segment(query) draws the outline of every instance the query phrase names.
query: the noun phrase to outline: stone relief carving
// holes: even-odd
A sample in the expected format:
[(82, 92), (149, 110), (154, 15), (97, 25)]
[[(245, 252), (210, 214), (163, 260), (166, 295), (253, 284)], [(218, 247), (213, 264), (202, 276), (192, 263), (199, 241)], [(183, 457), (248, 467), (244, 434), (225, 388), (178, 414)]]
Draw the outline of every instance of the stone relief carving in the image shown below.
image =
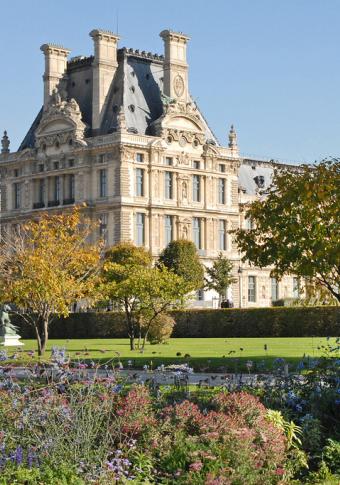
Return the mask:
[(177, 97), (181, 97), (183, 95), (185, 87), (183, 77), (178, 74), (177, 74), (174, 79), (173, 84), (175, 93)]
[(205, 142), (205, 135), (201, 133), (197, 133), (189, 131), (175, 129), (171, 128), (168, 128), (163, 130), (163, 135), (170, 144), (173, 141), (177, 141), (182, 146), (184, 146), (186, 142), (190, 143), (194, 143), (194, 141), (196, 145), (203, 145)]
[(190, 163), (190, 156), (186, 153), (183, 151), (181, 154), (176, 157), (176, 158), (178, 165), (187, 165), (187, 167)]

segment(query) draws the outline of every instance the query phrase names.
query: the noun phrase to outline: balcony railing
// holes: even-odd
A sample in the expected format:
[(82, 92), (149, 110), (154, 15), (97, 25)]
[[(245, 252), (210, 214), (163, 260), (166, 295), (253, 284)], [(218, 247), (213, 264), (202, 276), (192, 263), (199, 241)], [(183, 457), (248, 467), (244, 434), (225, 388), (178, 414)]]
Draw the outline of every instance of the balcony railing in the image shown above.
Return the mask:
[(68, 198), (63, 200), (63, 205), (67, 205), (74, 204), (75, 200), (74, 198)]
[(45, 207), (45, 206), (44, 202), (36, 202), (34, 203), (33, 204), (33, 209), (40, 209)]
[(52, 201), (48, 201), (48, 207), (53, 207), (58, 206), (60, 205), (60, 201), (59, 200), (56, 200)]

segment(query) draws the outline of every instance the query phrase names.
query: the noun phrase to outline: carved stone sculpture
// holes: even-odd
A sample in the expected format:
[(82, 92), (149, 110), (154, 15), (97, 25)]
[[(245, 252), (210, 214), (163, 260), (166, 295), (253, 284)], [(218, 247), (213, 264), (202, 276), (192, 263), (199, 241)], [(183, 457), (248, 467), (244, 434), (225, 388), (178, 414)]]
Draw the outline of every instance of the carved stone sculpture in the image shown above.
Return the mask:
[(9, 315), (10, 308), (9, 305), (4, 305), (0, 312), (0, 345), (7, 346), (19, 346), (25, 345), (18, 340), (22, 337), (17, 334), (18, 328), (11, 323)]

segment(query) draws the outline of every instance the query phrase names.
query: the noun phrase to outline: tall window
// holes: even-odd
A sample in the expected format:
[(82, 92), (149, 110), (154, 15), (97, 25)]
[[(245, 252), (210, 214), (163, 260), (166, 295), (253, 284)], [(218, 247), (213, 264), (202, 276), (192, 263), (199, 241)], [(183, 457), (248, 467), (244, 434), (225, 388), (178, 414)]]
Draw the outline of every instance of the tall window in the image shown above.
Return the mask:
[(173, 216), (167, 215), (165, 215), (164, 222), (164, 227), (165, 245), (168, 245), (173, 239)]
[(106, 169), (103, 169), (99, 170), (99, 196), (102, 197), (106, 197), (107, 195), (107, 171)]
[(218, 179), (218, 196), (219, 204), (225, 204), (226, 202), (226, 179), (222, 178)]
[(248, 302), (256, 302), (256, 277), (254, 276), (248, 276)]
[(43, 179), (39, 179), (38, 194), (38, 201), (41, 205), (42, 204), (44, 203), (45, 191), (45, 180)]
[(200, 193), (201, 177), (198, 175), (193, 175), (193, 201), (198, 202), (200, 201)]
[(253, 219), (250, 217), (246, 217), (245, 222), (245, 228), (248, 230), (252, 230), (256, 227), (255, 226)]
[(14, 208), (17, 209), (21, 207), (21, 184), (19, 183), (14, 183)]
[(100, 237), (104, 242), (106, 244), (108, 240), (107, 235), (107, 234), (108, 214), (102, 214), (99, 219), (99, 233)]
[(278, 300), (278, 282), (276, 278), (271, 278), (271, 300), (274, 301)]
[(168, 199), (172, 199), (173, 197), (173, 173), (171, 172), (166, 171), (165, 174), (165, 198)]
[(139, 246), (143, 246), (145, 243), (145, 214), (143, 213), (136, 213), (136, 244)]
[(295, 298), (299, 298), (300, 294), (300, 282), (299, 278), (295, 277), (293, 277), (293, 297)]
[(72, 173), (69, 177), (69, 193), (70, 199), (75, 199), (75, 175), (73, 174)]
[(61, 177), (57, 176), (55, 177), (54, 178), (54, 201), (59, 201), (60, 199), (60, 178)]
[(222, 250), (227, 250), (227, 221), (221, 220), (219, 222), (219, 249)]
[(201, 222), (201, 218), (194, 217), (192, 222), (193, 234), (193, 240), (197, 248), (198, 249), (202, 249), (202, 241), (201, 226), (202, 226)]
[(145, 170), (137, 168), (139, 169), (136, 169), (136, 195), (139, 196), (144, 196), (144, 171)]

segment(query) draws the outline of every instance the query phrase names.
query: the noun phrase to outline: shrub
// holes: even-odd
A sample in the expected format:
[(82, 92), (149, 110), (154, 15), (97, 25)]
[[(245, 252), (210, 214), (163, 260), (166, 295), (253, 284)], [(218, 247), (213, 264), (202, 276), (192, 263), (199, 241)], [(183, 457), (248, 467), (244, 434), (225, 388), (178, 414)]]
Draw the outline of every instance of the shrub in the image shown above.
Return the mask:
[(170, 338), (175, 324), (175, 321), (173, 317), (167, 314), (159, 314), (152, 322), (149, 330), (148, 337), (148, 341), (153, 344), (158, 344), (164, 342)]
[[(170, 312), (176, 323), (172, 337), (192, 338), (197, 337), (280, 337), (340, 336), (340, 307), (332, 306), (323, 306), (321, 307), (281, 307), (241, 309), (198, 310), (190, 309), (182, 311)], [(127, 337), (123, 314), (111, 312), (91, 312), (89, 313), (73, 313), (66, 319), (56, 319), (52, 322), (50, 330), (50, 338), (122, 338)], [(32, 331), (20, 318), (13, 315), (12, 319), (14, 324), (19, 326), (21, 338), (34, 338)]]
[(325, 462), (329, 469), (334, 473), (340, 474), (340, 442), (330, 439), (327, 440), (327, 444), (323, 449), (323, 454), (322, 452), (324, 462)]

